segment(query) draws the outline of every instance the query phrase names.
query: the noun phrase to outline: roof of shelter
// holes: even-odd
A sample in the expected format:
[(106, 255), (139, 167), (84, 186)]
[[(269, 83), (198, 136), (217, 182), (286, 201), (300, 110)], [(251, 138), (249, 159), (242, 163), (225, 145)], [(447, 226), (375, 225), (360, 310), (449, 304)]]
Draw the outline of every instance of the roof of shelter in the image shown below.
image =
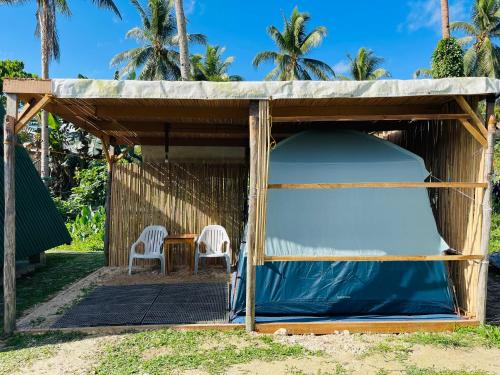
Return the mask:
[(367, 130), (380, 130), (393, 129), (412, 121), (436, 119), (456, 119), (466, 116), (462, 111), (455, 111), (455, 96), (473, 97), (479, 99), (500, 93), (500, 79), (480, 78), (458, 78), (411, 80), (346, 81), (203, 82), (91, 80), (79, 79), (27, 80), (4, 80), (4, 92), (17, 94), (22, 101), (38, 100), (45, 95), (52, 96), (45, 109), (79, 126), (100, 137), (113, 137), (119, 143), (131, 144), (210, 145), (245, 146), (248, 142), (248, 129), (249, 103), (253, 100), (271, 100), (271, 113), (273, 125), (273, 136), (279, 139), (307, 128), (322, 126), (326, 123), (336, 122), (336, 126)]

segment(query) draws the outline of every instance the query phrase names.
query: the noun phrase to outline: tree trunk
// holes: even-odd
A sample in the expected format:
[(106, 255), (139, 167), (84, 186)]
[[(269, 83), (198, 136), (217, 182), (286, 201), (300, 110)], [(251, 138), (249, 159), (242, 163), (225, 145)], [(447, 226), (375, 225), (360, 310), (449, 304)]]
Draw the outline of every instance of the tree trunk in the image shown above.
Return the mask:
[(189, 56), (186, 26), (186, 21), (184, 13), (183, 4), (183, 0), (174, 0), (175, 5), (177, 25), (179, 42), (180, 64), (181, 77), (182, 81), (189, 80), (190, 72)]
[[(47, 26), (47, 22), (48, 12), (47, 5), (45, 1), (39, 9), (38, 23), (39, 23), (41, 47), (41, 79), (49, 79), (49, 54)], [(49, 140), (48, 117), (48, 113), (42, 109), (41, 114), (41, 162), (40, 175), (45, 185), (48, 186), (49, 178)]]
[(441, 13), (442, 29), (442, 33), (443, 39), (447, 39), (450, 38), (449, 14), (448, 0), (441, 0)]

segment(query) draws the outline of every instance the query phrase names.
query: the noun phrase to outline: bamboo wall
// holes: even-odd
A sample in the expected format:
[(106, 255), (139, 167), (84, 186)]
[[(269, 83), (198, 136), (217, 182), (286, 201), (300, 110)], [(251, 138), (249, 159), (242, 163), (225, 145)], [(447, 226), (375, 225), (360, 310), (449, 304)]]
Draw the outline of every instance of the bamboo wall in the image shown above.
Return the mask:
[[(424, 159), (427, 169), (440, 180), (447, 181), (481, 182), (483, 178), (483, 167), (484, 159), (482, 146), (456, 121), (433, 121), (431, 122), (408, 124), (408, 130), (392, 132), (384, 137), (401, 146), (419, 155)], [(463, 254), (480, 254), (483, 189), (434, 189), (429, 192), (437, 223), (440, 232), (451, 248), (456, 250)], [(458, 305), (463, 311), (470, 315), (475, 315), (477, 308), (477, 291), (480, 261), (461, 261), (459, 262), (449, 262), (449, 271), (456, 293)]]
[[(247, 193), (248, 169), (243, 165), (233, 165), (155, 163), (150, 162), (139, 164), (118, 164), (113, 167), (111, 197), (109, 266), (127, 266), (130, 246), (139, 236), (145, 226), (156, 224), (165, 226), (170, 234), (200, 233), (203, 227), (210, 224), (219, 224), (225, 227), (230, 238), (233, 252), (239, 248), (240, 239), (242, 235)], [(187, 251), (179, 247), (173, 249), (173, 264), (188, 264)], [(158, 261), (140, 261), (136, 264), (151, 264)]]

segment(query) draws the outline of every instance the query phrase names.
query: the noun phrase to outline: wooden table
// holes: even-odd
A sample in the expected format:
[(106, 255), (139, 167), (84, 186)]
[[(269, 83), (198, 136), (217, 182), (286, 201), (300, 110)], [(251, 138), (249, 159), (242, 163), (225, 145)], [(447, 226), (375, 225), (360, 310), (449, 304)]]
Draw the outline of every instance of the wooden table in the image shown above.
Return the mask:
[(170, 272), (173, 270), (173, 261), (170, 249), (170, 245), (179, 244), (189, 245), (189, 264), (191, 272), (194, 272), (195, 245), (195, 241), (197, 237), (197, 234), (177, 234), (171, 235), (169, 234), (167, 238), (164, 242), (164, 250), (166, 251), (167, 261), (166, 259), (167, 271)]

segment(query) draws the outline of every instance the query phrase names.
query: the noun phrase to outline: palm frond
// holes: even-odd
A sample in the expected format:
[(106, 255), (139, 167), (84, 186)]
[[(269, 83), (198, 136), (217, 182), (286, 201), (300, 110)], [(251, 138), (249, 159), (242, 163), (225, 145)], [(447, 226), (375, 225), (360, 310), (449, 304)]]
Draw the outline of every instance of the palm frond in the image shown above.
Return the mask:
[(258, 67), (261, 63), (266, 62), (276, 62), (279, 56), (281, 56), (277, 53), (272, 51), (265, 51), (257, 54), (254, 58), (252, 63), (254, 67)]
[(108, 9), (112, 11), (113, 11), (113, 13), (121, 19), (122, 19), (121, 13), (120, 12), (115, 4), (113, 0), (92, 0), (94, 4), (96, 4), (98, 7)]

